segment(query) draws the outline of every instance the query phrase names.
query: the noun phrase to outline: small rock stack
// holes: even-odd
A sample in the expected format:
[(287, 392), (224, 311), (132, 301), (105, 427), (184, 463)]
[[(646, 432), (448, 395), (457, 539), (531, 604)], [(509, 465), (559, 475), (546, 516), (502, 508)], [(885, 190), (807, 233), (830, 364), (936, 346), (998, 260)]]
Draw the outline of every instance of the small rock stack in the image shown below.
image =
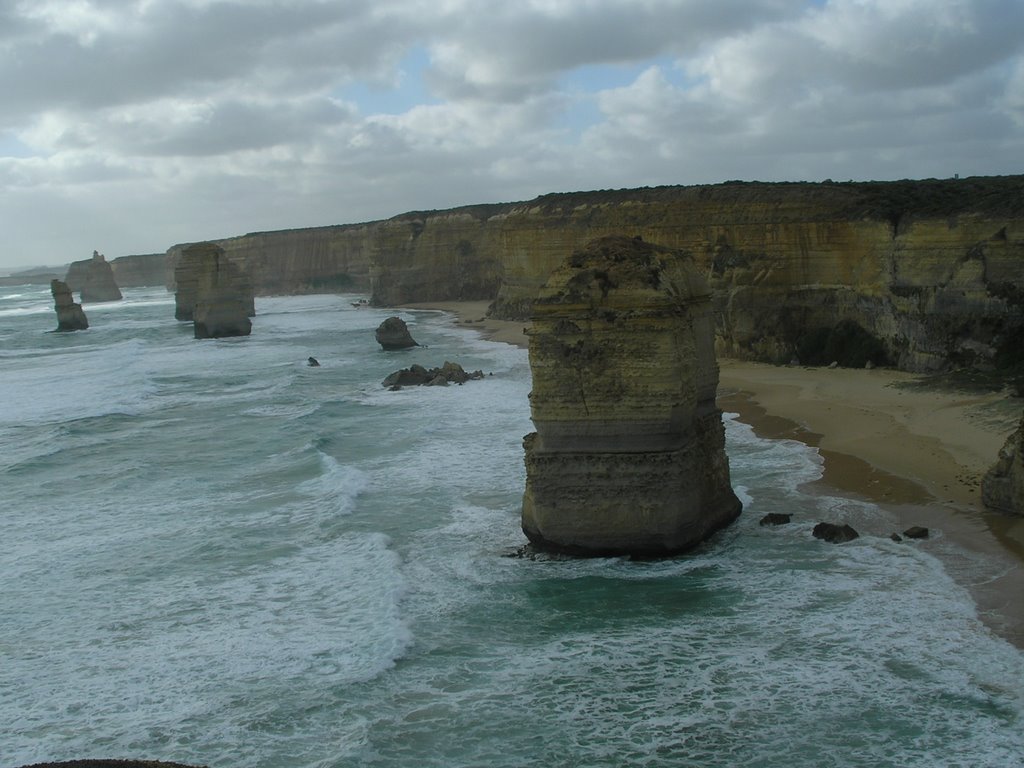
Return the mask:
[(87, 318), (80, 304), (74, 302), (71, 288), (64, 282), (53, 278), (51, 282), (51, 289), (58, 321), (57, 331), (61, 332), (83, 330), (89, 327)]

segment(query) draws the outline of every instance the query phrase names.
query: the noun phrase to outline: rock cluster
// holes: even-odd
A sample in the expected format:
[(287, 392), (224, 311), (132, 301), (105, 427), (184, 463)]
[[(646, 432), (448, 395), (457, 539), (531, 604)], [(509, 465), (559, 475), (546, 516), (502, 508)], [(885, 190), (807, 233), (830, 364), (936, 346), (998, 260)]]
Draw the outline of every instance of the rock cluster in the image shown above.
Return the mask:
[(715, 401), (719, 370), (715, 361), (710, 291), (687, 257), (677, 252), (623, 236), (611, 236), (593, 241), (573, 254), (550, 277), (534, 304), (528, 348), (532, 373), (531, 412), (536, 431), (524, 439), (527, 478), (521, 524), (530, 541), (541, 548), (578, 554), (655, 556), (684, 551), (734, 519), (742, 508), (731, 488), (721, 415)]
[(1024, 416), (1019, 427), (1007, 440), (999, 453), (997, 462), (983, 478), (981, 487), (982, 501), (987, 508), (1003, 513), (1024, 516)]
[(88, 329), (89, 325), (85, 314), (80, 304), (74, 302), (71, 288), (64, 282), (53, 278), (51, 282), (51, 293), (54, 299), (54, 303), (58, 321), (58, 326), (56, 330), (62, 332)]
[(73, 291), (79, 291), (82, 303), (92, 303), (112, 301), (118, 301), (123, 298), (110, 263), (108, 263), (103, 255), (94, 250), (91, 258), (74, 262), (69, 267), (66, 278), (67, 283)]
[(247, 274), (227, 258), (222, 248), (213, 243), (197, 243), (185, 249), (175, 269), (176, 291), (176, 320), (193, 320), (195, 337), (199, 339), (250, 335), (252, 325), (249, 318), (255, 314), (252, 283)]
[(382, 385), (392, 390), (396, 390), (406, 386), (446, 386), (453, 383), (460, 385), (467, 381), (484, 378), (483, 372), (479, 370), (469, 373), (464, 370), (461, 365), (446, 361), (441, 367), (429, 368), (416, 364), (408, 368), (397, 371), (391, 374), (383, 380)]
[(405, 322), (397, 316), (393, 316), (384, 320), (375, 331), (375, 338), (384, 350), (399, 350), (419, 346), (411, 335)]

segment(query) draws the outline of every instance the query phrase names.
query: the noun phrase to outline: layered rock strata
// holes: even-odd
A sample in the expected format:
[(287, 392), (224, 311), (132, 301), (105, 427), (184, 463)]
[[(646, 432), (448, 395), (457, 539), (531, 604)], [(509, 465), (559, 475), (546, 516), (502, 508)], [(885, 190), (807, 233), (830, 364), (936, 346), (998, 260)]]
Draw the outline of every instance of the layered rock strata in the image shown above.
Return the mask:
[[(535, 294), (563, 257), (596, 236), (625, 232), (668, 247), (688, 250), (713, 291), (718, 351), (728, 356), (778, 362), (825, 359), (840, 340), (839, 356), (853, 366), (860, 360), (889, 363), (906, 370), (933, 371), (953, 367), (998, 368), (1024, 361), (1024, 205), (1024, 176), (855, 183), (743, 183), (551, 194), (525, 202), (410, 213), (371, 223), (254, 234), (217, 241), (232, 259), (252, 272), (258, 294), (371, 290), (376, 305), (463, 299), (494, 299), (492, 317), (527, 319)], [(179, 258), (183, 245), (168, 250), (169, 263)], [(846, 356), (843, 346), (861, 346)]]
[(983, 503), (989, 509), (1007, 514), (1024, 516), (1024, 417), (1019, 427), (1007, 440), (1000, 452), (996, 463), (983, 478), (981, 489)]
[(177, 292), (176, 297), (176, 319), (193, 321), (195, 337), (199, 339), (249, 335), (252, 327), (249, 317), (255, 314), (251, 279), (227, 257), (222, 249), (214, 243), (199, 243), (186, 248), (176, 269)]
[(731, 488), (721, 415), (714, 400), (718, 381), (710, 291), (690, 261), (682, 254), (635, 239), (613, 236), (596, 240), (576, 252), (550, 276), (534, 303), (528, 348), (532, 373), (531, 412), (536, 431), (524, 439), (527, 479), (522, 512), (522, 529), (535, 546), (586, 555), (666, 555), (690, 548), (738, 516), (741, 506)]
[(111, 266), (102, 254), (94, 250), (91, 258), (74, 262), (69, 266), (66, 281), (73, 291), (79, 291), (82, 303), (92, 303), (114, 301), (118, 301), (123, 298)]
[(58, 321), (57, 331), (61, 332), (83, 330), (89, 327), (87, 318), (80, 304), (75, 302), (70, 287), (64, 282), (54, 278), (51, 282), (51, 289)]

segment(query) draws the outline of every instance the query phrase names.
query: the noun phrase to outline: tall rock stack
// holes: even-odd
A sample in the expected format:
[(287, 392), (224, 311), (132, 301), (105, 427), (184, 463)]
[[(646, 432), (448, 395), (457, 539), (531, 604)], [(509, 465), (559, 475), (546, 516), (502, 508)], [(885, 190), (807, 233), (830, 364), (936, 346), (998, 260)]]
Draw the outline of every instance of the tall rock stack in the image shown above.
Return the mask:
[(200, 242), (183, 248), (174, 263), (175, 315), (176, 320), (190, 321), (194, 319), (194, 313), (198, 298), (200, 276), (209, 270), (209, 262), (215, 262), (220, 265), (220, 270), (231, 275), (228, 279), (235, 294), (246, 303), (246, 316), (251, 317), (255, 316), (254, 289), (251, 278), (244, 268), (227, 256), (223, 248), (212, 242)]
[(175, 271), (176, 287), (176, 318), (180, 320), (193, 320), (196, 339), (250, 335), (252, 323), (248, 318), (255, 312), (252, 283), (247, 274), (228, 259), (222, 248), (212, 243), (197, 243), (184, 250)]
[(983, 478), (981, 488), (983, 504), (989, 509), (1003, 513), (1024, 516), (1024, 417), (1019, 427), (1007, 440), (1000, 452), (996, 463)]
[(85, 314), (80, 304), (74, 302), (71, 289), (66, 283), (54, 278), (51, 282), (51, 293), (54, 299), (54, 303), (58, 321), (57, 331), (62, 332), (88, 329), (89, 325)]
[(73, 291), (79, 291), (82, 303), (94, 303), (121, 300), (123, 297), (115, 278), (111, 264), (107, 262), (103, 255), (94, 250), (92, 258), (74, 262), (69, 266), (66, 281)]
[(718, 380), (710, 290), (684, 254), (634, 239), (611, 235), (588, 243), (551, 274), (534, 304), (528, 344), (533, 381), (531, 408), (536, 431), (524, 439), (527, 476), (521, 522), (528, 539), (542, 548), (578, 554), (658, 556), (680, 552), (698, 543), (740, 514), (741, 505), (731, 488), (721, 415), (715, 401)]

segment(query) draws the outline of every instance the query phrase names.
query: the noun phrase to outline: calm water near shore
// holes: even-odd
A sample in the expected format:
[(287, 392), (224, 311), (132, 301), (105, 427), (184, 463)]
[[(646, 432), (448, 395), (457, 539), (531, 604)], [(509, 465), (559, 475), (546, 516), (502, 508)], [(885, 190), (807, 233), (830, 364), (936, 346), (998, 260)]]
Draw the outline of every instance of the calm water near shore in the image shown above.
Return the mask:
[[(164, 759), (225, 768), (316, 768), (368, 766), (807, 766), (1012, 766), (1024, 755), (1024, 653), (992, 633), (942, 564), (954, 556), (979, 579), (999, 576), (992, 564), (955, 551), (949, 539), (896, 543), (886, 538), (895, 521), (872, 504), (798, 490), (822, 472), (816, 450), (794, 441), (764, 440), (731, 418), (726, 426), (734, 481), (747, 509), (738, 522), (691, 555), (663, 561), (517, 559), (506, 556), (524, 542), (517, 517), (524, 480), (521, 439), (530, 429), (527, 351), (481, 339), (436, 312), (402, 312), (421, 348), (401, 353), (380, 352), (372, 331), (391, 312), (351, 307), (352, 296), (260, 298), (251, 338), (198, 342), (173, 317), (173, 298), (161, 289), (129, 289), (124, 302), (86, 306), (90, 330), (58, 335), (48, 288), (0, 289), (0, 766), (89, 757)], [(447, 361), (494, 374), (461, 387), (384, 390), (379, 381), (396, 368)], [(821, 519), (849, 522), (866, 535), (841, 547), (813, 540), (809, 530)], [(795, 523), (774, 530), (757, 526), (766, 512), (792, 512)]]

